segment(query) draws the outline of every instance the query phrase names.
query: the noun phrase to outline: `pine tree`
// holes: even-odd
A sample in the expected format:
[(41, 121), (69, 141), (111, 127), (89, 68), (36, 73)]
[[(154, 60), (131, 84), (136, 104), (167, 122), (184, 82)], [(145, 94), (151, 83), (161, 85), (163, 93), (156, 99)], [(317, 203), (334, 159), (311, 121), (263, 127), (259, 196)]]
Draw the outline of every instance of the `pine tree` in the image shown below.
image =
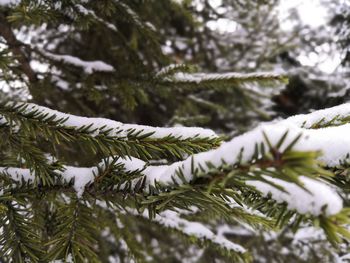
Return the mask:
[[(199, 1), (199, 6), (189, 1), (106, 1), (84, 1), (0, 0), (0, 118), (1, 145), (0, 174), (0, 262), (251, 262), (262, 258), (276, 262), (302, 262), (319, 258), (329, 261), (349, 257), (350, 224), (349, 195), (349, 129), (350, 104), (345, 104), (307, 114), (258, 124), (276, 116), (271, 100), (288, 82), (288, 74), (274, 71), (280, 57), (292, 51), (284, 41), (287, 34), (277, 34), (276, 1), (222, 1), (227, 11), (242, 26), (233, 45), (228, 45), (229, 37), (209, 30), (204, 24), (212, 19), (225, 17), (207, 1)], [(249, 36), (257, 42), (248, 48), (239, 36)], [(260, 49), (273, 38), (279, 39), (267, 50)], [(197, 124), (211, 128), (185, 127)], [(263, 45), (258, 41), (264, 36), (268, 36)], [(296, 83), (292, 76), (289, 83)], [(247, 10), (252, 13), (247, 19)]]

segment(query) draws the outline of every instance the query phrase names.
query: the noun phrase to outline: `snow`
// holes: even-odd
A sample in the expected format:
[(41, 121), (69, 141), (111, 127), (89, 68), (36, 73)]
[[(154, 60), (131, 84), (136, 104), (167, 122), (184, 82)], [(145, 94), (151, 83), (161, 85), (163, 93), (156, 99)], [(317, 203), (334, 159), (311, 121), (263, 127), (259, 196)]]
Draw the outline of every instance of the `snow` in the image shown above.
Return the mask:
[(303, 227), (305, 228), (301, 228), (294, 234), (293, 239), (293, 244), (297, 243), (301, 241), (304, 242), (308, 242), (312, 240), (325, 240), (326, 237), (325, 236), (324, 232), (321, 228), (309, 227)]
[(350, 260), (350, 253), (347, 254), (342, 256), (341, 255), (338, 259), (337, 257), (337, 263), (348, 263)]
[(52, 80), (55, 84), (56, 86), (65, 91), (67, 91), (71, 88), (69, 88), (70, 83), (56, 76), (52, 76)]
[(146, 23), (145, 21), (145, 25), (150, 29), (151, 29), (151, 30), (156, 32), (158, 30), (156, 28), (151, 22), (147, 21)]
[(160, 69), (155, 75), (157, 77), (158, 77), (162, 76), (168, 72), (170, 72), (175, 69), (182, 66), (182, 64), (171, 64), (167, 66)]
[(230, 72), (224, 73), (194, 73), (176, 72), (168, 77), (167, 73), (172, 71), (185, 65), (180, 64), (171, 64), (159, 70), (156, 74), (157, 77), (162, 77), (164, 74), (165, 76), (164, 80), (168, 81), (197, 83), (198, 84), (204, 81), (221, 80), (227, 80), (236, 79), (237, 81), (241, 80), (258, 79), (269, 79), (282, 78), (286, 75), (282, 70), (278, 70), (274, 72), (245, 73)]
[(302, 114), (290, 117), (280, 123), (292, 123), (300, 127), (308, 128), (312, 127), (312, 125), (321, 121), (324, 123), (328, 122), (336, 118), (338, 119), (344, 117), (349, 117), (350, 115), (350, 103), (347, 103), (325, 109), (321, 110), (318, 110), (308, 114)]
[(147, 138), (157, 139), (172, 136), (183, 140), (195, 137), (202, 138), (214, 138), (218, 136), (212, 130), (200, 128), (178, 127), (165, 128), (161, 127), (154, 127), (142, 125), (130, 124), (126, 124), (108, 119), (102, 118), (96, 118), (82, 117), (64, 113), (31, 103), (27, 103), (27, 107), (26, 112), (31, 112), (37, 110), (42, 113), (50, 116), (55, 115), (57, 120), (60, 119), (67, 119), (65, 122), (60, 124), (61, 127), (72, 127), (78, 129), (92, 125), (88, 131), (92, 131), (96, 130), (93, 135), (97, 136), (104, 131), (110, 129), (108, 135), (113, 137), (127, 139), (127, 135), (130, 131), (141, 132), (141, 134), (154, 133)]
[[(64, 171), (60, 173), (65, 181), (69, 182), (74, 179), (74, 188), (77, 193), (77, 197), (81, 197), (84, 192), (86, 186), (94, 182), (95, 177), (98, 175), (98, 167), (104, 171), (106, 163), (112, 163), (113, 158), (109, 158), (104, 162), (100, 162), (97, 167), (82, 167), (64, 166)], [(145, 163), (139, 159), (130, 157), (125, 159), (120, 158), (114, 163), (117, 165), (121, 163), (126, 171), (140, 171), (145, 167)]]
[(324, 208), (326, 216), (336, 214), (341, 211), (342, 207), (343, 207), (342, 200), (335, 192), (335, 191), (325, 184), (318, 181), (300, 175), (299, 179), (303, 185), (308, 191), (293, 183), (287, 182), (280, 179), (264, 176), (266, 180), (275, 184), (282, 186), (286, 192), (280, 190), (267, 183), (259, 181), (253, 180), (246, 181), (246, 184), (253, 186), (258, 190), (263, 193), (264, 197), (271, 193), (271, 197), (279, 203), (286, 202), (289, 210), (295, 210), (301, 214), (307, 214), (309, 213), (315, 216), (321, 215)]
[(68, 64), (83, 68), (85, 73), (87, 74), (91, 74), (95, 72), (112, 72), (116, 70), (110, 65), (102, 61), (84, 61), (79, 58), (69, 55), (63, 55), (55, 54), (45, 51), (41, 51), (41, 53), (47, 57), (57, 61), (61, 61)]
[(170, 79), (166, 79), (167, 81), (184, 82), (196, 83), (198, 84), (204, 81), (225, 80), (230, 80), (235, 79), (239, 81), (247, 80), (256, 78), (257, 79), (267, 79), (267, 81), (270, 77), (271, 79), (283, 77), (284, 75), (283, 73), (279, 72), (271, 72), (249, 73), (238, 73), (234, 72), (224, 73), (186, 73), (178, 72), (173, 75), (172, 75)]
[(85, 186), (93, 182), (95, 177), (98, 173), (98, 171), (97, 167), (78, 167), (66, 166), (64, 171), (61, 174), (63, 178), (66, 182), (70, 182), (72, 179), (74, 182), (73, 187), (77, 193), (77, 197), (81, 197), (85, 189)]
[[(63, 181), (66, 183), (73, 181), (73, 187), (77, 193), (77, 197), (80, 198), (83, 194), (86, 186), (94, 182), (95, 177), (98, 175), (98, 168), (104, 170), (106, 163), (112, 163), (113, 158), (109, 158), (103, 162), (101, 162), (95, 167), (83, 167), (63, 166), (62, 171), (57, 170), (55, 171), (58, 175), (62, 176)], [(35, 172), (30, 171), (30, 169), (7, 167), (0, 167), (0, 172), (9, 175), (14, 181), (21, 182), (23, 181), (31, 183), (34, 182), (35, 176)], [(123, 165), (126, 171), (141, 171), (144, 167), (146, 163), (133, 157), (125, 159), (120, 158), (114, 163)]]
[(13, 180), (19, 182), (20, 182), (23, 180), (26, 182), (34, 182), (34, 174), (31, 173), (29, 169), (20, 168), (6, 167), (0, 167), (0, 173), (4, 173), (10, 175)]

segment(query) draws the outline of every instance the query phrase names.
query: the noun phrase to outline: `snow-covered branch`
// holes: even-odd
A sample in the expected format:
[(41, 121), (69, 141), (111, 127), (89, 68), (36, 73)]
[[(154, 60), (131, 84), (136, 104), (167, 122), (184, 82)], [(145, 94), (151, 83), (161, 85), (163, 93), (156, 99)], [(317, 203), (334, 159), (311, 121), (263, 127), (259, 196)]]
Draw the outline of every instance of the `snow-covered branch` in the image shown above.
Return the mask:
[[(119, 159), (123, 162), (125, 170), (130, 172), (139, 171), (144, 177), (146, 188), (159, 182), (163, 184), (183, 183), (183, 179), (190, 182), (196, 174), (207, 173), (214, 168), (220, 168), (223, 164), (230, 165), (249, 163), (256, 152), (256, 145), (265, 145), (265, 149), (270, 148), (269, 143), (273, 146), (278, 144), (282, 136), (284, 139), (278, 150), (282, 152), (293, 143), (293, 151), (320, 151), (324, 153), (318, 158), (325, 166), (336, 166), (347, 157), (350, 151), (350, 138), (346, 135), (350, 134), (350, 124), (320, 129), (311, 129), (301, 128), (292, 121), (287, 120), (273, 124), (266, 124), (235, 138), (216, 149), (201, 153), (195, 154), (185, 160), (168, 165), (148, 165), (142, 161), (135, 158), (129, 160)], [(307, 213), (318, 215), (324, 212), (328, 215), (337, 214), (342, 209), (342, 202), (338, 195), (327, 185), (317, 180), (305, 177), (301, 174), (299, 179), (304, 188), (292, 183), (287, 182), (265, 175), (264, 179), (272, 184), (265, 183), (260, 181), (248, 180), (247, 184), (255, 187), (265, 195), (270, 193), (277, 202), (287, 202), (289, 208), (294, 209), (303, 215)], [(80, 127), (92, 124), (92, 128), (99, 129), (104, 126), (118, 130), (128, 130), (122, 124), (105, 119), (80, 117), (64, 114), (34, 105), (30, 105), (30, 110), (38, 109), (50, 115), (56, 114), (57, 118), (68, 119), (64, 125)], [(80, 168), (66, 167), (62, 175), (67, 181), (74, 179), (74, 186), (80, 196), (83, 192), (85, 185), (93, 181), (97, 168)], [(25, 180), (34, 180), (29, 174), (29, 170), (9, 168), (3, 168), (18, 179), (21, 173)], [(158, 139), (168, 135), (163, 129), (147, 128), (149, 132), (154, 130)], [(189, 129), (189, 133), (182, 133), (177, 135), (188, 137), (194, 136), (198, 130)], [(318, 113), (311, 113), (312, 116), (322, 115), (326, 117), (325, 110)], [(216, 136), (211, 132), (207, 133), (203, 130), (202, 136)], [(174, 134), (173, 128), (163, 128), (168, 132)], [(273, 184), (281, 186), (285, 191), (275, 188)], [(135, 185), (141, 179), (135, 179), (132, 184)], [(264, 134), (268, 137), (269, 142), (265, 139)], [(331, 109), (328, 114), (334, 113)], [(299, 140), (295, 141), (298, 136)], [(297, 115), (294, 119), (298, 119)]]
[[(257, 144), (264, 144), (266, 150), (269, 146), (264, 137), (264, 132), (273, 146), (276, 145), (282, 136), (288, 131), (288, 135), (285, 139), (283, 144), (280, 150), (283, 151), (295, 138), (301, 134), (301, 136), (292, 148), (297, 151), (321, 151), (322, 155), (318, 159), (328, 166), (336, 166), (347, 157), (350, 152), (350, 138), (346, 135), (350, 133), (350, 124), (346, 124), (339, 126), (313, 130), (299, 127), (310, 117), (309, 126), (322, 119), (332, 119), (336, 116), (350, 116), (350, 104), (345, 104), (332, 108), (318, 111), (305, 115), (298, 115), (276, 123), (262, 125), (251, 131), (234, 138), (230, 141), (222, 144), (219, 148), (205, 152), (196, 154), (183, 161), (177, 162), (170, 165), (152, 167), (148, 167), (146, 171), (148, 177), (148, 181), (151, 185), (156, 181), (167, 183), (173, 182), (173, 178), (178, 178), (177, 173), (180, 171), (189, 182), (192, 178), (194, 171), (209, 172), (211, 166), (219, 167), (224, 163), (231, 165), (235, 164), (239, 161), (243, 163), (250, 161), (254, 155)], [(179, 183), (182, 180), (176, 179)], [(152, 170), (157, 168), (157, 172)], [(206, 165), (210, 162), (210, 166)]]
[(178, 72), (164, 80), (168, 81), (172, 81), (178, 83), (194, 83), (199, 84), (204, 82), (227, 81), (240, 82), (249, 81), (253, 82), (258, 81), (273, 81), (277, 80), (282, 81), (286, 81), (287, 79), (286, 75), (279, 73), (271, 72), (249, 73), (243, 74), (245, 73), (228, 72), (230, 73), (186, 73)]
[(40, 53), (41, 53), (48, 58), (65, 63), (78, 67), (83, 68), (84, 72), (87, 74), (91, 74), (95, 72), (114, 72), (115, 70), (112, 66), (102, 61), (85, 61), (77, 57), (76, 57), (69, 55), (54, 54), (50, 52), (41, 50)]
[[(97, 177), (100, 169), (104, 170), (106, 168), (106, 164), (112, 163), (113, 162), (112, 158), (99, 163), (98, 166), (92, 167), (85, 167), (63, 166), (61, 170), (57, 170), (55, 171), (57, 175), (62, 177), (64, 183), (73, 182), (73, 187), (76, 192), (78, 197), (81, 197), (84, 191), (86, 186), (94, 182), (96, 175)], [(29, 169), (9, 167), (0, 167), (0, 173), (6, 174), (13, 180), (19, 182), (23, 181), (29, 183), (33, 183), (35, 179), (35, 173)], [(128, 158), (124, 159), (120, 158), (115, 161), (114, 165), (122, 165), (125, 170), (129, 172), (133, 171), (134, 172), (140, 171), (144, 169), (145, 163), (139, 159), (133, 158)]]
[(284, 181), (280, 179), (264, 176), (264, 179), (272, 183), (283, 187), (284, 191), (278, 189), (270, 184), (255, 180), (246, 181), (247, 184), (253, 186), (265, 196), (271, 195), (273, 199), (280, 203), (286, 202), (289, 210), (295, 210), (301, 214), (305, 214), (309, 213), (313, 215), (319, 215), (324, 211), (326, 215), (331, 215), (339, 213), (343, 206), (342, 199), (337, 195), (335, 191), (325, 184), (321, 182), (304, 176), (300, 176), (299, 179), (302, 183), (305, 189), (303, 189), (298, 185)]
[[(93, 136), (96, 136), (107, 131), (109, 136), (119, 138), (127, 139), (129, 133), (137, 134), (139, 135), (148, 134), (147, 138), (159, 139), (171, 136), (181, 140), (192, 138), (216, 138), (217, 136), (214, 131), (209, 129), (182, 127), (176, 127), (166, 128), (132, 124), (124, 124), (120, 122), (103, 118), (83, 117), (64, 113), (31, 103), (25, 103), (23, 106), (24, 113), (29, 114), (35, 112), (36, 116), (44, 116), (48, 119), (54, 116), (53, 120), (59, 120), (58, 127), (67, 127), (74, 128), (78, 130), (87, 128), (91, 132)], [(9, 106), (13, 105), (20, 106), (10, 102)]]
[(342, 124), (341, 120), (345, 118), (350, 118), (350, 103), (346, 103), (340, 105), (325, 109), (315, 111), (311, 113), (305, 114), (296, 115), (288, 118), (280, 122), (280, 124), (293, 124), (299, 127), (311, 128), (315, 125), (320, 124), (326, 124), (332, 122), (333, 125), (337, 125)]
[[(163, 213), (157, 214), (153, 220), (158, 223), (168, 228), (174, 229), (181, 232), (186, 235), (196, 237), (196, 238), (204, 241), (206, 240), (211, 242), (223, 248), (242, 254), (246, 252), (246, 249), (239, 245), (229, 240), (222, 235), (217, 235), (213, 233), (210, 229), (201, 223), (197, 222), (192, 222), (182, 218), (180, 218), (178, 213), (173, 211), (164, 211)], [(137, 211), (129, 209), (128, 208), (128, 212), (138, 216), (139, 214)], [(145, 211), (140, 215), (148, 219), (148, 212)]]

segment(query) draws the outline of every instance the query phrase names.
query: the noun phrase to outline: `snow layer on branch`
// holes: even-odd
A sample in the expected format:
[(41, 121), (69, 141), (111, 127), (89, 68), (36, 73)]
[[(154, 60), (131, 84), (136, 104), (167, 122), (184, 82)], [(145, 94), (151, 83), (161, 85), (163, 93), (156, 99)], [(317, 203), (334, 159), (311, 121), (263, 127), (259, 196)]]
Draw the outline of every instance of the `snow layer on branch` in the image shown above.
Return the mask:
[(13, 180), (19, 182), (23, 181), (22, 180), (26, 182), (33, 182), (35, 177), (34, 178), (34, 174), (28, 169), (21, 168), (7, 167), (0, 167), (0, 173), (4, 173), (10, 175)]
[(167, 183), (171, 183), (174, 177), (180, 184), (181, 181), (176, 174), (181, 169), (187, 182), (191, 180), (193, 176), (192, 167), (197, 172), (201, 166), (204, 174), (211, 169), (207, 165), (209, 162), (216, 167), (220, 167), (224, 162), (233, 165), (237, 163), (240, 157), (241, 162), (245, 163), (251, 160), (255, 152), (255, 145), (263, 143), (267, 150), (268, 146), (263, 136), (264, 131), (274, 146), (287, 130), (289, 133), (281, 149), (283, 151), (298, 135), (302, 133), (301, 137), (292, 149), (302, 151), (322, 151), (323, 155), (320, 158), (327, 166), (335, 166), (339, 164), (339, 161), (344, 160), (350, 151), (350, 138), (346, 135), (350, 133), (350, 124), (334, 127), (325, 128), (316, 130), (309, 130), (300, 128), (293, 125), (284, 125), (276, 124), (274, 125), (264, 125), (235, 138), (228, 142), (223, 144), (217, 149), (193, 155), (186, 160), (167, 165), (152, 167), (148, 167), (145, 171), (149, 183), (152, 184), (156, 181)]
[[(170, 165), (166, 165), (154, 167), (148, 167), (145, 171), (151, 184), (156, 180), (165, 183), (172, 183), (172, 177), (177, 178), (176, 174), (180, 169), (188, 181), (192, 180), (193, 173), (192, 168), (197, 171), (200, 167), (204, 168), (203, 173), (207, 172), (211, 169), (205, 164), (210, 163), (216, 167), (220, 167), (224, 162), (233, 165), (237, 163), (239, 159), (244, 163), (251, 160), (255, 152), (255, 148), (256, 144), (264, 144), (265, 148), (269, 148), (263, 136), (264, 132), (267, 136), (272, 144), (275, 145), (287, 130), (288, 134), (280, 150), (283, 151), (298, 135), (303, 134), (292, 149), (299, 151), (320, 151), (324, 154), (319, 158), (326, 165), (332, 167), (339, 165), (339, 162), (344, 160), (350, 152), (350, 138), (348, 135), (350, 132), (350, 124), (345, 124), (340, 126), (323, 128), (315, 130), (305, 129), (299, 127), (300, 122), (295, 120), (303, 118), (307, 119), (307, 116), (296, 116), (274, 124), (268, 124), (262, 125), (251, 131), (236, 137), (230, 141), (222, 144), (219, 148), (205, 152), (196, 154), (183, 161), (177, 162)], [(325, 111), (311, 113), (311, 118), (315, 116), (323, 118)], [(155, 168), (158, 172), (154, 172)], [(342, 111), (337, 111), (337, 114)]]
[(63, 172), (60, 173), (65, 181), (66, 182), (70, 182), (72, 179), (74, 182), (73, 186), (76, 192), (78, 197), (81, 197), (85, 189), (85, 186), (93, 182), (95, 177), (98, 173), (98, 171), (97, 167), (78, 167), (66, 166), (63, 168), (65, 168)]
[(304, 176), (300, 176), (299, 179), (308, 191), (305, 190), (293, 183), (287, 182), (280, 179), (264, 176), (266, 180), (275, 184), (282, 186), (286, 192), (280, 190), (267, 183), (255, 180), (246, 181), (247, 184), (253, 186), (265, 196), (271, 195), (271, 197), (279, 203), (286, 202), (289, 210), (295, 210), (301, 214), (305, 214), (309, 213), (316, 216), (322, 214), (323, 208), (326, 215), (332, 215), (338, 213), (342, 208), (342, 199), (337, 195), (333, 189), (321, 182)]
[(213, 130), (200, 128), (178, 127), (165, 128), (159, 127), (154, 127), (142, 125), (130, 124), (124, 124), (120, 122), (108, 119), (102, 118), (95, 118), (83, 117), (64, 113), (41, 106), (35, 104), (27, 103), (28, 106), (26, 110), (27, 113), (37, 110), (44, 114), (48, 114), (48, 116), (56, 115), (56, 120), (61, 119), (68, 119), (60, 126), (72, 127), (78, 129), (84, 127), (90, 126), (90, 131), (96, 130), (94, 135), (97, 135), (104, 130), (108, 130), (111, 129), (108, 134), (111, 136), (122, 138), (126, 138), (128, 133), (133, 130), (136, 132), (140, 131), (142, 135), (143, 134), (150, 133), (154, 133), (148, 138), (159, 139), (164, 138), (168, 136), (172, 136), (176, 137), (180, 139), (186, 139), (195, 137), (202, 138), (213, 138), (218, 137)]
[[(114, 162), (112, 157), (104, 161), (106, 162), (101, 162), (95, 167), (82, 167), (64, 166), (63, 172), (58, 172), (63, 178), (65, 182), (69, 183), (72, 179), (74, 182), (73, 186), (76, 192), (78, 197), (81, 197), (84, 192), (86, 186), (94, 182), (95, 177), (98, 176), (98, 167), (104, 171), (106, 164)], [(145, 162), (136, 158), (129, 157), (124, 159), (120, 158), (115, 162), (116, 166), (118, 164), (122, 164), (126, 172), (134, 172), (143, 170), (145, 166)]]
[(346, 103), (337, 106), (321, 110), (318, 110), (308, 114), (303, 114), (297, 115), (290, 117), (278, 123), (283, 124), (285, 123), (290, 124), (294, 124), (300, 127), (308, 128), (312, 127), (312, 125), (317, 123), (321, 121), (326, 123), (333, 120), (335, 118), (340, 118), (349, 117), (350, 115), (350, 103)]
[[(81, 197), (84, 191), (86, 185), (93, 182), (94, 176), (97, 171), (97, 167), (86, 168), (84, 167), (77, 167), (65, 166), (63, 171), (57, 171), (57, 174), (61, 175), (65, 182), (67, 183), (73, 180), (74, 182), (73, 186), (76, 192), (78, 197)], [(21, 182), (23, 181), (31, 183), (35, 181), (35, 173), (30, 171), (29, 169), (18, 168), (8, 167), (0, 167), (0, 173), (4, 173), (10, 176), (14, 181)]]
[(185, 65), (183, 64), (171, 64), (169, 65), (164, 67), (159, 70), (155, 75), (156, 77), (160, 77), (164, 75), (166, 75), (173, 71), (174, 70), (182, 68)]
[(79, 58), (69, 55), (65, 55), (55, 54), (45, 51), (41, 51), (45, 56), (54, 60), (59, 61), (79, 67), (83, 68), (85, 73), (87, 74), (91, 74), (94, 72), (112, 72), (116, 70), (110, 65), (102, 61), (84, 61)]
[[(221, 167), (223, 163), (233, 165), (239, 162), (244, 163), (251, 161), (255, 153), (255, 148), (256, 144), (264, 144), (266, 150), (268, 145), (262, 134), (266, 133), (272, 145), (276, 145), (282, 136), (288, 131), (288, 135), (280, 149), (282, 151), (289, 145), (290, 145), (297, 136), (302, 135), (293, 148), (295, 151), (321, 151), (322, 155), (318, 158), (325, 165), (331, 167), (337, 166), (341, 161), (345, 160), (350, 152), (350, 124), (345, 124), (340, 126), (323, 128), (315, 130), (300, 128), (300, 122), (293, 121), (303, 117), (307, 120), (307, 116), (296, 116), (278, 123), (261, 125), (257, 128), (233, 139), (229, 142), (223, 143), (218, 149), (196, 154), (183, 161), (177, 162), (170, 165), (152, 166), (148, 166), (143, 172), (146, 177), (146, 185), (154, 185), (156, 181), (165, 184), (172, 184), (174, 180), (181, 185), (182, 181), (178, 175), (180, 171), (186, 181), (191, 181), (195, 173), (206, 173), (210, 171), (212, 166), (217, 167)], [(317, 196), (311, 200), (312, 195), (308, 196), (310, 205), (307, 212), (304, 207), (294, 207), (298, 212), (317, 214), (321, 213), (322, 207), (320, 204), (333, 206), (333, 209), (328, 208), (327, 213), (329, 214), (334, 213), (339, 210), (342, 205), (338, 202), (339, 198), (328, 186), (318, 182), (324, 186), (323, 191), (329, 193), (326, 199), (321, 199), (320, 203), (316, 203)], [(318, 112), (310, 113), (311, 117), (317, 116), (317, 118), (327, 116), (328, 113), (338, 115), (339, 113), (346, 114), (344, 107), (348, 107), (346, 104), (340, 107), (332, 109), (325, 115), (326, 110)], [(319, 188), (317, 181), (314, 185), (307, 178), (302, 181), (308, 186), (311, 193), (315, 192), (314, 190)], [(310, 204), (314, 202), (314, 206)], [(276, 200), (281, 202), (281, 199)], [(336, 202), (334, 206), (333, 202)]]
[[(224, 163), (233, 165), (239, 162), (244, 163), (251, 161), (255, 153), (255, 144), (265, 144), (265, 149), (269, 149), (262, 133), (265, 133), (272, 145), (276, 145), (287, 130), (288, 134), (279, 150), (283, 151), (298, 135), (303, 134), (294, 145), (292, 150), (301, 151), (322, 151), (323, 155), (319, 158), (324, 164), (332, 167), (338, 165), (340, 161), (345, 159), (350, 151), (350, 137), (346, 135), (350, 134), (350, 124), (345, 124), (340, 126), (317, 129), (302, 129), (292, 122), (283, 121), (275, 124), (266, 124), (233, 139), (214, 150), (196, 154), (183, 161), (177, 162), (170, 165), (148, 166), (142, 161), (135, 158), (123, 160), (125, 169), (129, 171), (141, 171), (146, 180), (146, 186), (153, 185), (157, 182), (165, 184), (172, 184), (174, 179), (181, 185), (182, 181), (178, 175), (180, 170), (185, 180), (191, 181), (195, 173), (206, 173), (210, 171), (212, 166), (219, 167)], [(324, 183), (301, 176), (301, 181), (310, 193), (306, 192), (298, 186), (278, 179), (270, 179), (280, 185), (287, 188), (287, 194), (264, 183), (253, 181), (249, 182), (265, 194), (271, 193), (273, 198), (279, 202), (287, 202), (290, 209), (294, 209), (301, 213), (310, 213), (318, 216), (325, 208), (328, 215), (339, 212), (342, 206), (339, 196), (328, 186)], [(110, 128), (121, 130), (126, 129), (123, 124), (109, 120), (96, 118), (86, 118), (63, 114), (49, 109), (31, 104), (32, 109), (37, 108), (46, 113), (56, 114), (58, 118), (70, 117), (65, 125), (79, 127), (93, 123), (92, 129), (106, 125)], [(81, 196), (86, 184), (92, 181), (97, 168), (68, 168), (62, 175), (68, 180), (75, 179), (74, 187)], [(8, 168), (7, 170), (17, 181), (23, 173), (24, 180), (34, 180), (27, 169)], [(164, 130), (148, 127), (145, 132), (156, 130), (155, 136), (165, 137)], [(174, 135), (174, 128), (162, 128), (168, 131)], [(203, 134), (207, 137), (216, 135), (211, 132)], [(193, 137), (193, 130), (189, 129), (190, 133)], [(139, 129), (143, 126), (135, 126)], [(79, 171), (74, 169), (84, 169)], [(75, 178), (84, 176), (85, 178)]]
[[(54, 171), (59, 175), (62, 176), (63, 181), (66, 183), (73, 181), (73, 187), (77, 193), (77, 197), (81, 197), (84, 192), (86, 186), (94, 182), (95, 177), (98, 176), (98, 167), (103, 170), (108, 163), (112, 163), (113, 159), (111, 158), (98, 164), (98, 166), (92, 167), (83, 167), (63, 166), (62, 171), (58, 170)], [(0, 167), (0, 172), (9, 175), (14, 181), (23, 182), (21, 181), (32, 183), (35, 179), (35, 172), (30, 171), (30, 169), (17, 168), (9, 167)], [(114, 163), (123, 165), (125, 170), (130, 172), (133, 171), (140, 171), (144, 169), (145, 163), (137, 158), (132, 158), (122, 159), (120, 158)]]
[[(165, 211), (157, 215), (153, 220), (162, 225), (166, 227), (174, 229), (180, 231), (186, 235), (195, 237), (202, 240), (208, 240), (219, 246), (228, 250), (234, 251), (238, 253), (245, 253), (247, 250), (238, 244), (234, 243), (226, 238), (222, 235), (217, 235), (212, 232), (209, 228), (202, 224), (198, 222), (192, 222), (179, 217), (178, 213), (173, 211)], [(129, 212), (135, 215), (139, 215), (139, 213), (135, 210), (128, 209)], [(143, 217), (148, 218), (148, 211), (144, 211), (142, 215)]]
[(238, 73), (234, 72), (226, 73), (186, 73), (178, 72), (171, 76), (171, 78), (166, 80), (172, 80), (176, 82), (186, 82), (195, 83), (199, 84), (199, 83), (207, 81), (228, 80), (235, 80), (239, 81), (250, 80), (257, 80), (261, 79), (262, 80), (267, 79), (265, 80), (280, 78), (282, 79), (284, 76), (283, 74), (274, 72), (249, 73), (243, 74), (245, 73)]
[[(294, 150), (305, 151), (322, 151), (323, 155), (319, 159), (331, 167), (339, 164), (339, 161), (345, 159), (350, 150), (350, 139), (348, 135), (350, 132), (350, 124), (345, 125), (315, 130), (309, 130), (303, 129), (293, 126), (264, 125), (252, 131), (237, 137), (229, 142), (223, 144), (217, 149), (202, 153), (196, 154), (183, 161), (177, 162), (170, 165), (156, 166), (149, 166), (143, 172), (146, 176), (146, 184), (153, 185), (156, 181), (165, 184), (172, 184), (173, 180), (181, 184), (182, 182), (178, 174), (180, 170), (187, 181), (191, 181), (196, 170), (205, 173), (211, 170), (211, 167), (206, 164), (210, 162), (214, 167), (219, 167), (224, 163), (235, 165), (240, 158), (243, 163), (249, 162), (252, 158), (255, 152), (255, 147), (256, 143), (264, 143), (266, 148), (269, 148), (263, 137), (264, 131), (274, 146), (287, 130), (290, 132), (281, 148), (282, 152), (301, 132), (302, 136), (293, 148)], [(319, 193), (318, 190), (322, 188), (322, 193), (326, 195), (322, 199), (319, 194), (315, 195), (301, 195), (301, 188), (296, 196), (292, 194), (289, 199), (286, 195), (277, 194), (277, 189), (272, 197), (278, 201), (286, 201), (292, 207), (301, 213), (310, 213), (316, 215), (321, 214), (323, 205), (327, 205), (327, 214), (337, 213), (342, 206), (338, 196), (328, 186), (320, 182), (311, 183), (314, 182), (304, 178), (302, 181), (311, 193)], [(265, 186), (261, 189), (263, 193), (271, 189), (263, 184), (257, 186)], [(301, 202), (297, 203), (293, 201), (296, 197), (300, 198)], [(294, 189), (300, 188), (295, 185)], [(307, 202), (308, 206), (304, 205)]]

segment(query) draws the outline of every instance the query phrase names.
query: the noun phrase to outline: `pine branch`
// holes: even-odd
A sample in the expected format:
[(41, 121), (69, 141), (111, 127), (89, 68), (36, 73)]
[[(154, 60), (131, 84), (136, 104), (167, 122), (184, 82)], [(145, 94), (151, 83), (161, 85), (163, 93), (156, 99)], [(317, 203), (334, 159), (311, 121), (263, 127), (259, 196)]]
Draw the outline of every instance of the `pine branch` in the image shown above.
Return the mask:
[(176, 73), (185, 73), (183, 72), (191, 73), (189, 72), (195, 71), (195, 67), (185, 64), (172, 64), (170, 65), (169, 65), (160, 69), (159, 71), (155, 73), (155, 77), (160, 80), (167, 77), (170, 77)]
[[(223, 73), (219, 74), (213, 73), (185, 73), (179, 72), (175, 73), (171, 76), (164, 78), (163, 81), (167, 83), (175, 82), (177, 84), (190, 84), (199, 86), (202, 85), (214, 85), (218, 87), (224, 83), (239, 84), (246, 82), (287, 82), (288, 80), (287, 76), (283, 74), (279, 73), (268, 72), (260, 73), (249, 73), (245, 74), (237, 73)], [(168, 70), (164, 70), (165, 72)]]
[(26, 262), (28, 259), (32, 262), (39, 262), (43, 251), (40, 245), (40, 239), (37, 233), (37, 228), (32, 220), (32, 217), (29, 209), (22, 205), (16, 204), (10, 201), (0, 202), (5, 208), (5, 212), (0, 217), (0, 223), (1, 227), (0, 236), (0, 252), (4, 259), (14, 262)]
[(212, 131), (199, 128), (160, 128), (138, 125), (126, 124), (102, 118), (86, 118), (62, 113), (32, 104), (9, 104), (0, 106), (0, 114), (5, 117), (7, 124), (15, 123), (19, 125), (20, 129), (32, 135), (41, 134), (48, 142), (57, 144), (75, 142), (83, 143), (94, 152), (100, 152), (106, 155), (132, 156), (132, 155), (146, 159), (154, 157), (163, 157), (165, 152), (166, 155), (181, 158), (185, 153), (190, 154), (209, 149), (218, 145), (220, 141)]
[(69, 204), (60, 206), (58, 209), (58, 215), (57, 222), (59, 222), (55, 230), (55, 234), (47, 244), (49, 251), (45, 257), (45, 261), (51, 261), (57, 259), (61, 259), (66, 260), (70, 255), (74, 262), (84, 262), (88, 257), (91, 262), (99, 262), (96, 252), (97, 247), (94, 247), (96, 243), (95, 238), (97, 234), (96, 230), (97, 228), (94, 220), (91, 220), (92, 210), (78, 200), (72, 200)]
[(42, 50), (39, 50), (40, 54), (46, 58), (47, 58), (54, 61), (60, 62), (78, 67), (82, 68), (84, 70), (85, 74), (91, 74), (95, 72), (114, 72), (115, 70), (112, 66), (102, 61), (85, 61), (77, 57), (76, 57), (69, 55), (54, 54), (50, 52)]
[(85, 16), (90, 16), (95, 20), (99, 22), (111, 30), (115, 32), (119, 32), (118, 31), (117, 27), (113, 24), (108, 22), (97, 16), (95, 12), (92, 10), (86, 8), (82, 5), (80, 4), (75, 5), (75, 7), (79, 10), (77, 11)]
[(54, 181), (56, 174), (55, 170), (59, 170), (61, 168), (58, 163), (52, 164), (48, 162), (46, 154), (41, 150), (33, 144), (31, 140), (19, 134), (12, 132), (7, 125), (3, 125), (0, 129), (0, 133), (4, 139), (1, 144), (1, 148), (9, 150), (14, 154), (14, 159), (18, 160), (22, 160), (25, 162), (24, 166), (29, 167), (30, 173), (36, 174), (35, 175), (33, 180), (36, 185), (52, 185)]

